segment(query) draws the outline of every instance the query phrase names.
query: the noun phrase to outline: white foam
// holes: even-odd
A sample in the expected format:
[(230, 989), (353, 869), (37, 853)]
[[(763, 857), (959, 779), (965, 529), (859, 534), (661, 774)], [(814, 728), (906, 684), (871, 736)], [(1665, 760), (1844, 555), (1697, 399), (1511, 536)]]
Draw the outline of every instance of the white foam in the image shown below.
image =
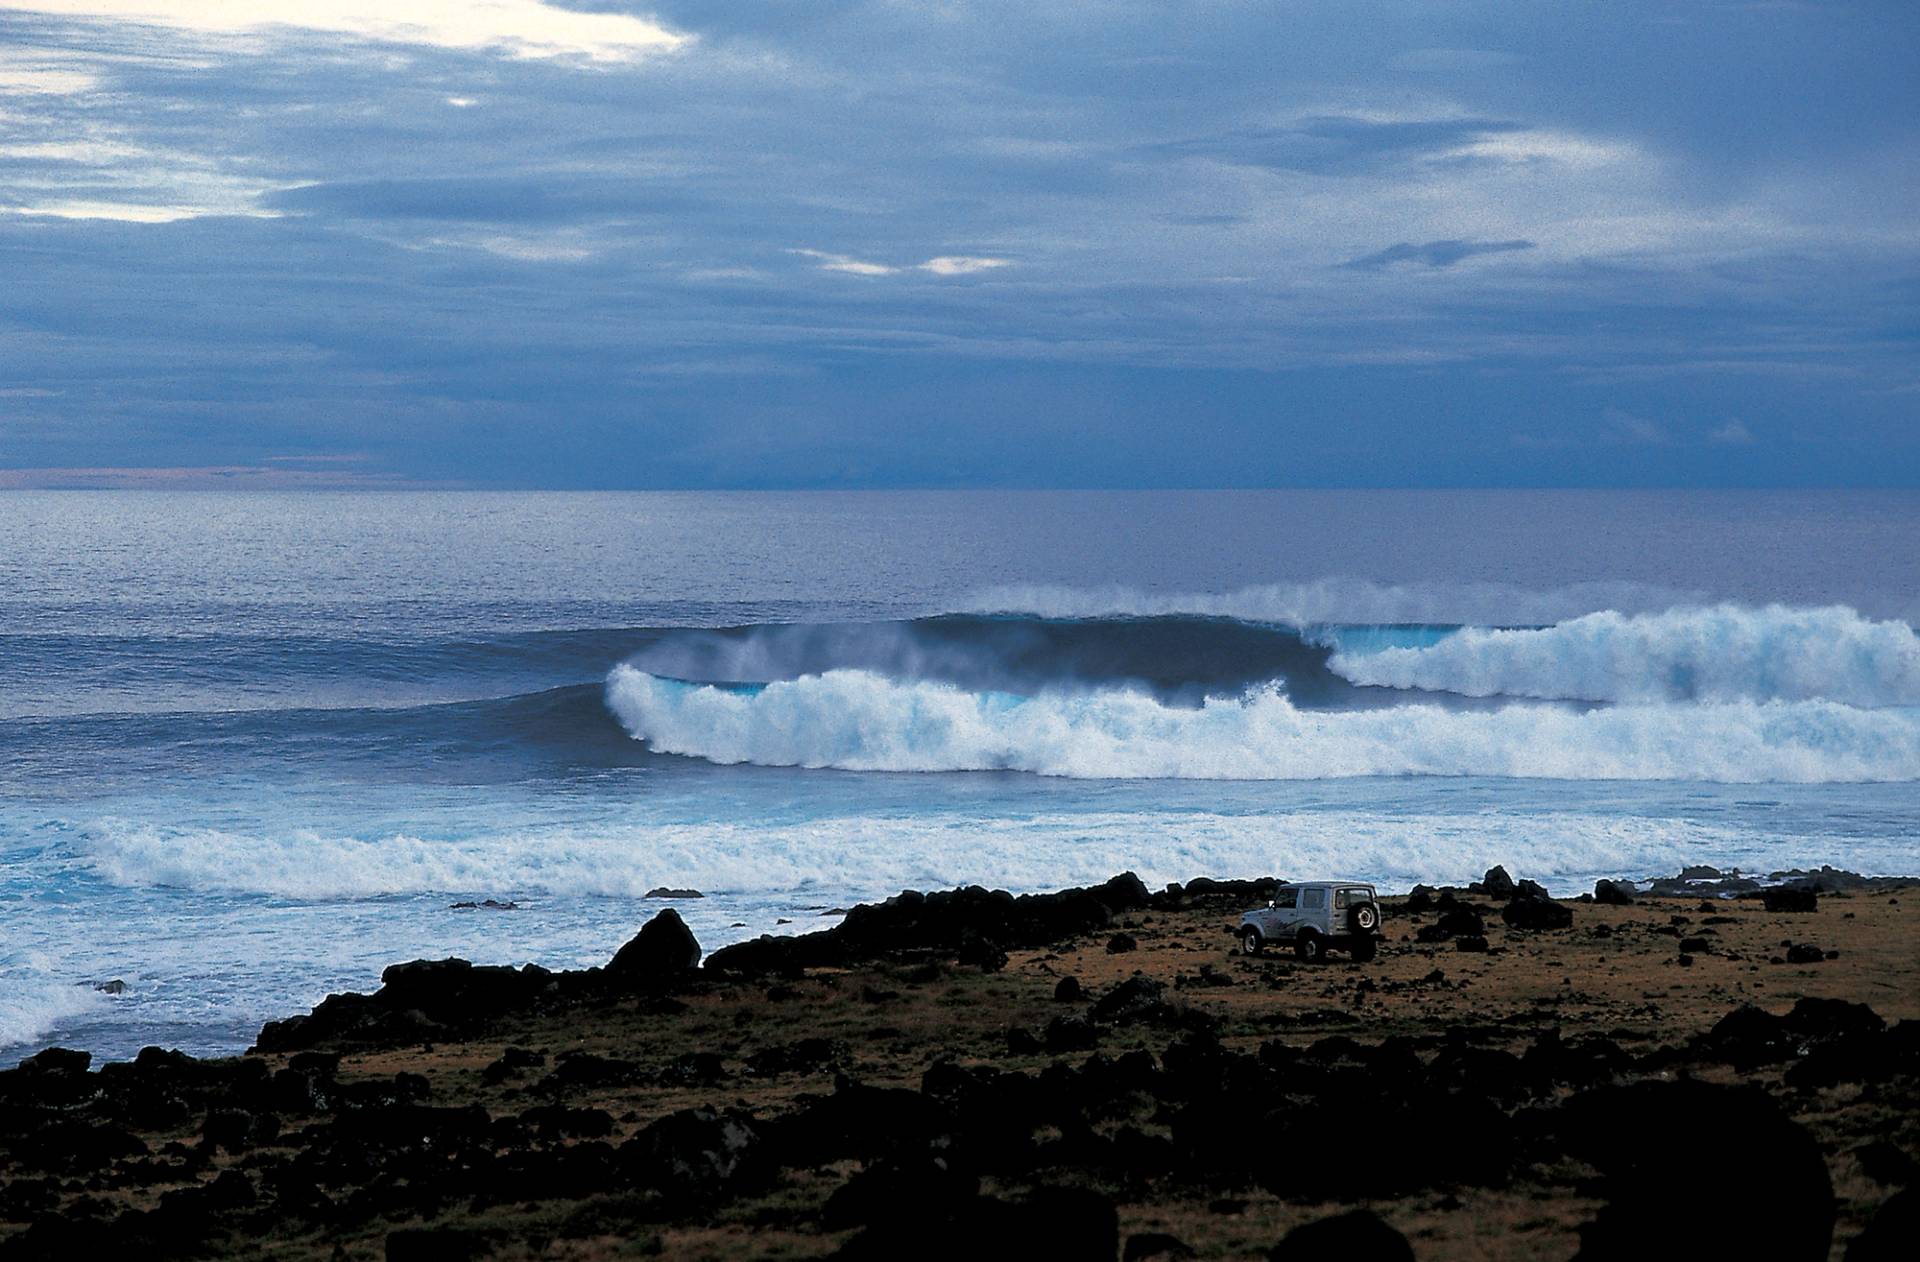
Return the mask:
[(1920, 780), (1920, 715), (1815, 701), (1686, 706), (1630, 706), (1584, 711), (1530, 704), (1468, 713), (1426, 704), (1348, 712), (1301, 710), (1275, 687), (1189, 709), (1166, 706), (1146, 695), (1114, 690), (1020, 698), (924, 682), (902, 683), (864, 672), (840, 671), (775, 683), (754, 694), (665, 680), (622, 665), (609, 676), (608, 704), (632, 734), (657, 750), (720, 762), (876, 771), (1014, 770), (1074, 778), (1295, 780), (1364, 776), (1431, 775), (1566, 779), (1841, 782)]
[(1370, 652), (1342, 651), (1330, 659), (1330, 668), (1356, 683), (1472, 695), (1622, 701), (1828, 700), (1863, 706), (1920, 705), (1920, 637), (1904, 622), (1868, 620), (1847, 608), (1800, 609), (1775, 606), (1756, 609), (1722, 605), (1634, 615), (1602, 611), (1538, 630), (1465, 629), (1428, 646), (1388, 646)]
[(0, 971), (0, 1048), (36, 1043), (65, 1021), (89, 1011), (104, 1000), (104, 995), (87, 984), (61, 978), (11, 971)]
[(1023, 613), (1055, 618), (1191, 615), (1228, 617), (1307, 628), (1324, 624), (1391, 624), (1514, 625), (1551, 623), (1602, 610), (1654, 611), (1700, 601), (1698, 593), (1628, 582), (1589, 582), (1542, 590), (1495, 582), (1394, 584), (1338, 577), (1312, 581), (1258, 585), (1227, 592), (1160, 593), (1116, 586), (1092, 588), (1041, 585), (1003, 586), (981, 591), (959, 605), (962, 612)]
[(1576, 810), (1510, 813), (1307, 809), (1249, 812), (1108, 809), (983, 813), (971, 809), (953, 813), (841, 814), (796, 821), (637, 822), (611, 827), (523, 829), (459, 838), (225, 832), (161, 827), (127, 820), (99, 820), (86, 832), (85, 856), (97, 874), (120, 886), (327, 900), (425, 894), (637, 898), (656, 885), (691, 886), (730, 906), (774, 899), (784, 913), (799, 899), (843, 901), (980, 881), (1021, 891), (1101, 882), (1119, 870), (1135, 870), (1152, 885), (1204, 875), (1342, 873), (1403, 887), (1416, 881), (1455, 882), (1476, 877), (1495, 861), (1565, 892), (1588, 888), (1596, 875), (1669, 873), (1683, 862), (1704, 861), (1753, 867), (1832, 861), (1872, 871), (1911, 859), (1881, 855), (1845, 837), (1764, 834), (1689, 820)]

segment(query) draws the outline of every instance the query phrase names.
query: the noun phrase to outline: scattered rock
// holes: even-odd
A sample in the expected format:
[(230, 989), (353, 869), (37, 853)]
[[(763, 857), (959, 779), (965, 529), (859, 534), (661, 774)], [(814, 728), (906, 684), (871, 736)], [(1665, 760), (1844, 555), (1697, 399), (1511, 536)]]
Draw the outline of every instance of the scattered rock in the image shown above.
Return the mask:
[(1085, 999), (1085, 991), (1077, 977), (1069, 975), (1061, 978), (1054, 989), (1054, 997), (1056, 1001), (1065, 1002), (1078, 1002)]
[(1106, 952), (1110, 955), (1135, 951), (1138, 945), (1137, 941), (1132, 935), (1122, 932), (1112, 936), (1106, 944)]
[(1788, 964), (1801, 964), (1820, 963), (1826, 960), (1826, 952), (1821, 948), (1811, 944), (1799, 943), (1788, 947), (1785, 954), (1785, 959)]
[(1326, 1258), (1364, 1259), (1368, 1262), (1413, 1262), (1414, 1254), (1406, 1238), (1372, 1211), (1355, 1210), (1296, 1227), (1267, 1255), (1271, 1262), (1321, 1262)]
[(1486, 937), (1478, 935), (1467, 935), (1455, 939), (1454, 944), (1457, 951), (1469, 953), (1487, 953), (1489, 949), (1489, 943)]
[(1812, 913), (1817, 911), (1818, 899), (1814, 890), (1781, 886), (1763, 890), (1761, 894), (1764, 909), (1771, 913)]
[(692, 900), (705, 898), (704, 894), (697, 889), (683, 888), (657, 887), (648, 891), (643, 897), (649, 899)]
[(991, 973), (1003, 970), (1009, 961), (1007, 953), (990, 940), (976, 936), (963, 941), (956, 953), (956, 962)]
[(1632, 895), (1632, 887), (1627, 883), (1602, 879), (1596, 883), (1593, 893), (1594, 901), (1599, 904), (1618, 906), (1632, 905), (1635, 901)]
[[(1593, 1220), (1580, 1229), (1582, 1262), (1609, 1262), (1649, 1258), (1649, 1229), (1658, 1223), (1659, 1257), (1764, 1257), (1789, 1262), (1813, 1262), (1826, 1259), (1835, 1222), (1835, 1201), (1824, 1157), (1814, 1139), (1759, 1090), (1684, 1080), (1602, 1088), (1576, 1097), (1564, 1107), (1559, 1125), (1570, 1152), (1602, 1170), (1606, 1202)], [(1647, 1118), (1710, 1118), (1714, 1136), (1713, 1160), (1703, 1162), (1689, 1146), (1655, 1142), (1646, 1129)], [(1700, 1205), (1766, 1206), (1762, 1213), (1700, 1214)]]
[(1503, 866), (1495, 866), (1487, 871), (1482, 880), (1469, 886), (1470, 892), (1482, 894), (1497, 901), (1504, 901), (1515, 896), (1517, 887), (1513, 879)]
[(503, 901), (490, 898), (481, 901), (461, 901), (450, 905), (451, 910), (491, 910), (506, 911), (518, 909), (518, 903), (511, 901)]
[(1509, 927), (1537, 931), (1565, 929), (1571, 926), (1573, 917), (1571, 909), (1560, 903), (1545, 898), (1514, 898), (1503, 911), (1502, 919)]
[(1044, 1045), (1046, 1052), (1055, 1053), (1089, 1050), (1098, 1045), (1100, 1034), (1098, 1027), (1084, 1018), (1073, 1016), (1060, 1016), (1052, 1019), (1045, 1028)]
[(1136, 973), (1101, 997), (1089, 1010), (1087, 1016), (1093, 1021), (1114, 1024), (1161, 1021), (1171, 1016), (1172, 1010), (1165, 1000), (1165, 985), (1159, 981)]
[(129, 986), (123, 979), (114, 979), (105, 982), (95, 983), (93, 988), (97, 991), (111, 995), (119, 995), (125, 993)]

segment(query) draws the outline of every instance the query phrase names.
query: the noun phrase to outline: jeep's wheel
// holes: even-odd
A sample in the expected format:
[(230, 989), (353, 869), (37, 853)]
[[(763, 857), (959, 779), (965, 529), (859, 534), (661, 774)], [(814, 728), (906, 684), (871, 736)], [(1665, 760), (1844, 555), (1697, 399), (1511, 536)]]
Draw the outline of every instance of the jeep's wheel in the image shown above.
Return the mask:
[(1261, 954), (1263, 945), (1262, 935), (1257, 929), (1250, 926), (1242, 929), (1241, 942), (1243, 954), (1247, 956), (1255, 956)]
[(1369, 963), (1377, 957), (1377, 940), (1370, 937), (1356, 940), (1351, 947), (1351, 958), (1357, 963)]
[(1369, 934), (1379, 925), (1379, 911), (1374, 903), (1363, 903), (1353, 909), (1351, 916), (1351, 926), (1356, 933)]
[(1296, 954), (1301, 961), (1308, 963), (1321, 963), (1325, 957), (1325, 943), (1319, 934), (1309, 931), (1300, 933), (1295, 945)]

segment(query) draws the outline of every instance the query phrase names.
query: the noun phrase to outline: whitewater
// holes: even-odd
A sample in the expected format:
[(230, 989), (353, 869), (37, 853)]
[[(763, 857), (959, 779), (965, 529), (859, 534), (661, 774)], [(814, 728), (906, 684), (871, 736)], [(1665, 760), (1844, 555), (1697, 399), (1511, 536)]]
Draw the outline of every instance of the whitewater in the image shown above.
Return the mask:
[(1763, 872), (1824, 863), (1884, 874), (1920, 868), (1919, 498), (1397, 495), (994, 495), (952, 496), (17, 496), (0, 520), (0, 1065), (54, 1040), (121, 1057), (151, 1042), (203, 1053), (242, 1050), (262, 1022), (376, 981), (386, 964), (423, 956), (574, 967), (599, 963), (657, 908), (656, 887), (701, 889), (679, 908), (705, 946), (828, 925), (850, 902), (965, 882), (1027, 891), (1097, 881), (1129, 868), (1153, 884), (1205, 875), (1358, 876), (1396, 887), (1467, 880), (1497, 861), (1564, 894), (1703, 862)]
[(666, 680), (621, 666), (609, 682), (609, 703), (633, 733), (657, 750), (727, 763), (905, 772), (1010, 770), (1079, 778), (1304, 779), (1396, 775), (1807, 783), (1920, 779), (1920, 714), (1861, 710), (1831, 702), (1723, 703), (1691, 707), (1632, 706), (1582, 712), (1516, 705), (1493, 712), (1455, 712), (1430, 704), (1348, 713), (1302, 711), (1276, 686), (1235, 699), (1209, 699), (1196, 709), (1173, 708), (1139, 693), (1107, 690), (1033, 698), (967, 692), (944, 684), (900, 684), (866, 672), (838, 671), (768, 685), (752, 693)]

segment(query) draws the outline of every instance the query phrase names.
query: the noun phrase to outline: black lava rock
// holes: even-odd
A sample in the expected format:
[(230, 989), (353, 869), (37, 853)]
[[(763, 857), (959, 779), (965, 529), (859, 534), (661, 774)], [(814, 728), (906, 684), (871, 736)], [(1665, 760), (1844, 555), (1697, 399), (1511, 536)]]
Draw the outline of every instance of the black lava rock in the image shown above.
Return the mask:
[(609, 977), (621, 982), (648, 985), (670, 980), (698, 965), (702, 954), (699, 944), (676, 911), (670, 908), (662, 911), (642, 926), (638, 934), (617, 952), (605, 969)]
[(1371, 1211), (1357, 1210), (1306, 1224), (1291, 1231), (1267, 1256), (1273, 1262), (1318, 1262), (1326, 1258), (1365, 1259), (1369, 1262), (1414, 1262), (1413, 1250), (1404, 1236)]
[(1768, 912), (1789, 913), (1811, 913), (1817, 911), (1818, 900), (1815, 892), (1809, 889), (1780, 886), (1762, 890), (1762, 904)]
[[(1582, 1230), (1581, 1262), (1672, 1257), (1764, 1257), (1782, 1262), (1813, 1262), (1827, 1258), (1835, 1220), (1835, 1201), (1824, 1157), (1814, 1139), (1759, 1090), (1683, 1080), (1601, 1088), (1575, 1097), (1560, 1111), (1560, 1137), (1570, 1152), (1601, 1170), (1606, 1204)], [(1705, 1162), (1688, 1146), (1661, 1142), (1647, 1119), (1711, 1118), (1715, 1157)], [(1765, 1205), (1765, 1214), (1699, 1214), (1700, 1205)], [(1650, 1255), (1649, 1224), (1658, 1224), (1658, 1249)]]
[(1571, 926), (1573, 919), (1572, 910), (1560, 903), (1544, 898), (1516, 898), (1508, 903), (1502, 914), (1502, 919), (1509, 927), (1536, 931), (1564, 929)]

